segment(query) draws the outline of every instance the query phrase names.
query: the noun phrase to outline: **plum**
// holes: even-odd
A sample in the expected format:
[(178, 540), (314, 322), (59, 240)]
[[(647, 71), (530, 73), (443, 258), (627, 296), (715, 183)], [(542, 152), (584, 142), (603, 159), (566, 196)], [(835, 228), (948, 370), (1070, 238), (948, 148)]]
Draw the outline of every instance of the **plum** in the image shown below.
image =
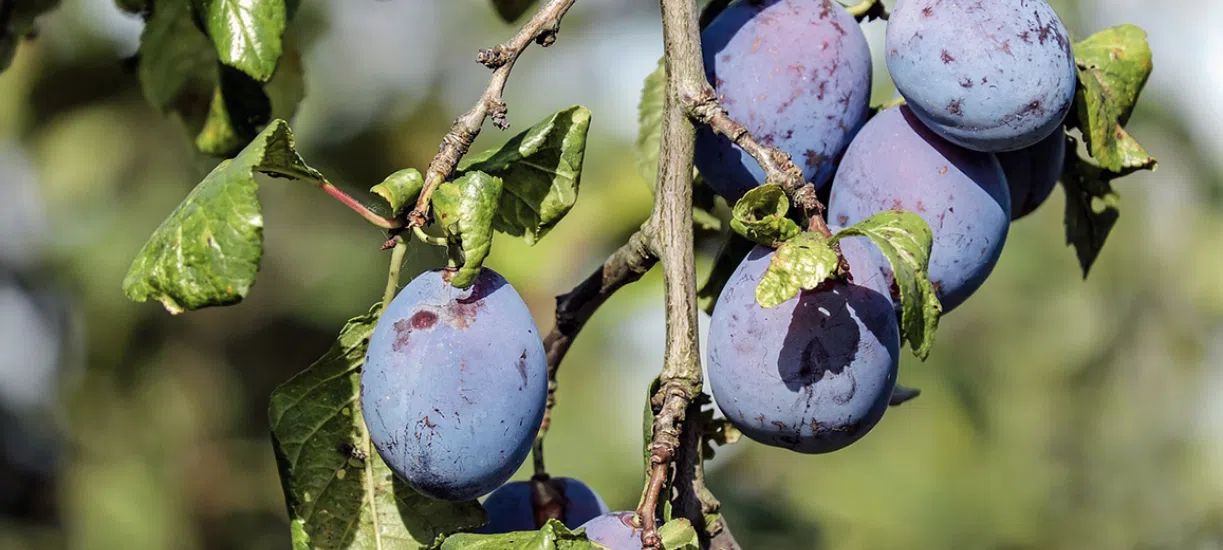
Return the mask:
[(997, 155), (1007, 179), (1012, 205), (1012, 221), (1022, 218), (1034, 211), (1047, 200), (1058, 182), (1064, 165), (1066, 152), (1066, 135), (1059, 130), (1035, 145), (1017, 151), (1001, 153)]
[(521, 297), (497, 272), (483, 267), (474, 284), (463, 290), (449, 284), (449, 270), (428, 271), (407, 284), (385, 309), (371, 337), (361, 379), (361, 406), (374, 448), (395, 474), (418, 492), (438, 500), (468, 500), (490, 492), (510, 478), (528, 455), (544, 413), (547, 389), (545, 352), (535, 323)]
[(879, 113), (864, 126), (848, 149), (835, 177), (828, 204), (828, 220), (840, 226), (851, 226), (876, 213), (888, 210), (906, 210), (920, 215), (933, 228), (934, 240), (929, 267), (929, 275), (946, 312), (952, 311), (980, 288), (992, 272), (1005, 244), (1011, 217), (1010, 192), (996, 154), (968, 150), (946, 141), (923, 125), (906, 106), (897, 106)]
[(641, 536), (642, 532), (640, 528), (634, 526), (633, 521), (636, 512), (628, 511), (618, 511), (604, 514), (594, 518), (581, 525), (590, 541), (597, 543), (611, 550), (638, 550), (642, 548)]
[[(720, 13), (702, 33), (703, 58), (708, 78), (730, 116), (747, 127), (760, 140), (789, 154), (803, 171), (804, 178), (821, 188), (833, 175), (835, 163), (868, 116), (873, 63), (865, 36), (856, 21), (838, 2), (831, 0), (765, 0), (757, 2), (736, 2)], [(697, 135), (695, 164), (715, 191), (732, 202), (767, 179), (755, 161), (726, 138), (701, 127)]]
[[(887, 408), (897, 374), (900, 341), (893, 302), (888, 295), (856, 283), (832, 282), (802, 293), (777, 307), (767, 309), (756, 303), (755, 290), (776, 251), (759, 245), (744, 259), (725, 286), (712, 316), (707, 357), (710, 387), (723, 414), (748, 437), (761, 443), (811, 454), (833, 452), (858, 441), (878, 423)], [(884, 288), (879, 265), (872, 264), (878, 256), (862, 254), (861, 241), (847, 242), (848, 258), (858, 277)]]
[[(490, 494), (483, 504), (490, 521), (476, 532), (484, 534), (496, 534), (520, 531), (532, 531), (538, 529), (532, 498), (531, 481), (518, 481), (505, 484)], [(551, 478), (557, 482), (564, 498), (562, 523), (568, 528), (573, 529), (594, 518), (609, 511), (605, 503), (590, 487), (578, 480), (566, 477)]]
[(1077, 83), (1077, 72), (1068, 32), (1054, 10), (1043, 0), (999, 0), (977, 1), (899, 0), (891, 13), (886, 30), (886, 64), (894, 83), (919, 119), (946, 140), (974, 151), (993, 152), (1011, 151), (1032, 146), (1056, 131), (1070, 110)]

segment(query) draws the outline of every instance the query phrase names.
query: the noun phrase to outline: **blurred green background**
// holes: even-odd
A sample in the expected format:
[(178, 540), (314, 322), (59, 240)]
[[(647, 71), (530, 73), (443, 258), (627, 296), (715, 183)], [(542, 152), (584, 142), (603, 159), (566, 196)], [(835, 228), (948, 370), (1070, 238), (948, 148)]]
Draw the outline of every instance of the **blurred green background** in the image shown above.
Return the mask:
[[(1223, 83), (1223, 4), (1196, 1), (1068, 0), (1054, 3), (1077, 38), (1117, 23), (1138, 23), (1150, 31), (1157, 69), (1129, 130), (1161, 160), (1159, 171), (1120, 180), (1124, 214), (1088, 281), (1083, 281), (1072, 250), (1063, 245), (1061, 192), (1013, 228), (1000, 266), (975, 298), (944, 319), (936, 351), (925, 364), (906, 356), (900, 381), (923, 389), (922, 397), (890, 412), (870, 435), (849, 449), (826, 456), (801, 456), (748, 442), (722, 449), (709, 474), (734, 531), (747, 549), (1223, 549), (1223, 347), (1223, 101), (1217, 98)], [(64, 0), (0, 80), (0, 549), (286, 549), (289, 532), (267, 427), (266, 402), (272, 389), (324, 353), (347, 318), (364, 313), (381, 294), (389, 254), (379, 251), (383, 234), (310, 186), (262, 179), (267, 248), (258, 282), (245, 304), (172, 317), (155, 304), (130, 304), (119, 289), (123, 273), (146, 237), (215, 162), (196, 156), (176, 123), (149, 108), (125, 59), (135, 51), (141, 24), (106, 0)], [(481, 0), (306, 1), (292, 29), (305, 55), (307, 98), (293, 123), (305, 159), (358, 197), (392, 170), (426, 166), (451, 120), (477, 97), (487, 76), (473, 54), (512, 33)], [(510, 121), (520, 129), (561, 108), (581, 102), (595, 112), (579, 204), (549, 237), (533, 248), (500, 236), (489, 264), (507, 277), (527, 300), (542, 330), (550, 328), (554, 297), (575, 285), (649, 213), (651, 193), (637, 175), (632, 151), (639, 85), (662, 51), (656, 1), (582, 0), (571, 12), (554, 47), (529, 50), (509, 84)], [(635, 506), (641, 484), (640, 421), (645, 389), (663, 357), (661, 280), (657, 271), (615, 297), (584, 331), (565, 364), (548, 457), (551, 473), (583, 478), (619, 510)], [(437, 253), (413, 249), (407, 275), (438, 265)], [(877, 63), (877, 99), (893, 96), (882, 63)], [(510, 135), (488, 128), (475, 149), (494, 145)], [(878, 50), (884, 26), (872, 22), (866, 32)]]

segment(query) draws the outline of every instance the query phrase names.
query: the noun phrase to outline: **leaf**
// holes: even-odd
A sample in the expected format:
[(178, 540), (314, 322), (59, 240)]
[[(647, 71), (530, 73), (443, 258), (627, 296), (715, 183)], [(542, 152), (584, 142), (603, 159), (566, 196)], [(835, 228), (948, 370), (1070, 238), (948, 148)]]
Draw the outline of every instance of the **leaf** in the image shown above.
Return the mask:
[[(902, 339), (908, 341), (916, 356), (925, 361), (932, 347), (943, 308), (928, 275), (928, 266), (933, 243), (933, 233), (927, 222), (917, 214), (905, 211), (891, 210), (878, 213), (834, 235), (832, 242), (838, 242), (846, 237), (859, 236), (867, 237), (880, 249), (891, 265), (895, 280), (900, 290), (902, 313), (900, 325)], [(851, 275), (854, 266), (850, 265)]]
[(536, 3), (536, 0), (492, 0), (492, 5), (500, 17), (507, 23), (515, 23), (530, 7)]
[(801, 233), (800, 227), (786, 216), (790, 206), (789, 200), (782, 187), (772, 184), (768, 184), (753, 189), (743, 196), (734, 206), (731, 226), (736, 232), (752, 241), (769, 246), (773, 246), (793, 238)]
[(1066, 194), (1065, 221), (1067, 243), (1075, 249), (1085, 279), (1119, 217), (1120, 196), (1115, 192), (1111, 184), (1116, 175), (1094, 166), (1080, 158), (1073, 147), (1068, 150), (1067, 157), (1060, 182)]
[(295, 151), (292, 132), (284, 121), (277, 120), (272, 123), (235, 158), (223, 161), (200, 183), (154, 232), (135, 258), (123, 282), (124, 293), (137, 303), (155, 298), (174, 314), (206, 307), (230, 305), (240, 302), (247, 294), (254, 282), (262, 254), (262, 235), (263, 219), (256, 193), (255, 171), (296, 179), (322, 180), (321, 174), (306, 165)]
[(606, 550), (604, 547), (588, 540), (584, 532), (580, 531), (576, 533), (568, 529), (556, 519), (550, 519), (539, 531), (528, 531), (491, 535), (480, 535), (468, 533), (461, 533), (448, 537), (441, 546), (441, 550)]
[(147, 101), (163, 113), (174, 111), (190, 113), (201, 120), (206, 113), (217, 82), (217, 58), (209, 40), (193, 23), (189, 3), (179, 0), (154, 0), (151, 17), (146, 22), (140, 38), (138, 73), (143, 93)]
[(814, 232), (805, 232), (784, 243), (774, 254), (770, 263), (756, 289), (756, 300), (763, 308), (773, 308), (797, 296), (801, 291), (814, 289), (833, 275), (838, 263), (838, 256), (823, 236)]
[(663, 550), (700, 550), (700, 544), (697, 532), (689, 520), (681, 517), (667, 522), (660, 527), (658, 532), (662, 542)]
[(450, 242), (458, 245), (463, 253), (463, 263), (451, 277), (450, 283), (459, 288), (466, 288), (473, 284), (481, 271), (483, 262), (490, 252), (493, 233), (493, 220), (503, 188), (502, 179), (478, 171), (466, 173), (457, 180), (440, 185), (435, 192), (432, 201), (437, 222), (445, 231)]
[(504, 233), (521, 237), (529, 244), (535, 244), (570, 211), (577, 199), (591, 114), (584, 106), (574, 106), (556, 113), (511, 139), (503, 146), (466, 159), (459, 167), (461, 173), (478, 171), (500, 178), (504, 183), (504, 189), (494, 221), (494, 228)]
[(222, 63), (240, 70), (259, 82), (268, 82), (276, 69), (283, 51), (282, 37), (285, 31), (287, 15), (285, 0), (193, 0), (197, 5), (207, 32)]
[(7, 70), (11, 65), (19, 43), (29, 34), (35, 30), (35, 23), (37, 18), (60, 6), (60, 0), (5, 0), (3, 9), (8, 12), (3, 20), (3, 26), (0, 30), (0, 72)]
[(271, 117), (271, 103), (260, 84), (238, 70), (222, 65), (219, 69), (219, 84), (214, 91), (208, 115), (196, 137), (196, 146), (202, 153), (222, 157), (232, 155), (243, 148)]
[(1123, 25), (1101, 31), (1074, 46), (1080, 85), (1076, 93), (1077, 124), (1086, 140), (1090, 154), (1102, 168), (1120, 174), (1142, 169), (1154, 169), (1156, 161), (1124, 128), (1153, 69), (1151, 51), (1147, 42), (1145, 30), (1132, 25)]
[(367, 345), (381, 311), (381, 304), (373, 306), (368, 314), (348, 321), (332, 348), (314, 364), (277, 388), (270, 397), (269, 414), (273, 444), (290, 517), (293, 548), (301, 550), (312, 549), (326, 550), (380, 548), (412, 549), (432, 547), (438, 538), (460, 530), (475, 528), (485, 522), (485, 515), (476, 500), (457, 503), (434, 500), (415, 492), (396, 478), (371, 446), (360, 407), (360, 372), (365, 357)]
[(745, 257), (756, 245), (740, 235), (732, 232), (722, 244), (714, 261), (707, 278), (698, 291), (698, 304), (702, 310), (711, 315), (726, 283)]
[(424, 186), (423, 176), (414, 167), (397, 171), (388, 176), (380, 183), (372, 187), (370, 191), (377, 194), (386, 200), (392, 209), (392, 217), (399, 216), (407, 205), (412, 204), (416, 201)]
[(664, 59), (660, 57), (656, 69), (645, 78), (638, 110), (639, 129), (636, 144), (637, 164), (638, 172), (642, 178), (651, 188), (655, 187), (658, 168), (658, 158), (661, 136), (661, 125), (664, 111), (665, 91), (665, 70)]

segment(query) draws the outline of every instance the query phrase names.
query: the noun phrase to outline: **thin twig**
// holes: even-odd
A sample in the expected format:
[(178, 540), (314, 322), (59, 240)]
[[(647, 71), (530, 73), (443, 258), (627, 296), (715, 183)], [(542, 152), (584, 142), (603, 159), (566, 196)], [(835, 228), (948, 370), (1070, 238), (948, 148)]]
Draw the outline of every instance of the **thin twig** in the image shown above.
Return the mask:
[[(704, 406), (710, 404), (709, 396), (701, 395), (690, 405), (675, 468), (674, 484), (677, 489), (672, 511), (675, 515), (693, 519), (702, 547), (711, 550), (742, 550), (726, 523), (725, 519), (720, 516), (721, 504), (705, 484), (705, 472), (703, 464), (703, 440), (707, 430)], [(718, 517), (713, 523), (707, 522), (709, 517)]]
[(554, 43), (562, 18), (577, 0), (551, 0), (540, 8), (534, 16), (509, 41), (490, 49), (480, 50), (476, 60), (494, 70), (485, 91), (471, 109), (454, 121), (450, 130), (443, 138), (438, 152), (432, 160), (425, 174), (425, 185), (413, 209), (408, 215), (408, 225), (421, 227), (427, 223), (431, 196), (436, 187), (449, 178), (460, 160), (467, 152), (480, 132), (486, 118), (491, 117), (495, 126), (505, 130), (509, 125), (506, 119), (507, 110), (502, 94), (515, 62), (525, 49), (534, 41), (545, 47)]
[(387, 308), (398, 292), (401, 268), (408, 246), (405, 241), (400, 240), (394, 247), (388, 272), (388, 277), (383, 299), (383, 309)]
[(556, 324), (544, 340), (548, 369), (548, 395), (545, 413), (533, 450), (533, 456), (536, 476), (546, 473), (543, 449), (543, 440), (550, 426), (557, 388), (557, 376), (561, 363), (578, 334), (600, 306), (622, 287), (638, 280), (658, 262), (657, 258), (649, 248), (653, 232), (650, 222), (646, 222), (589, 277), (568, 293), (557, 297)]
[(658, 503), (678, 449), (688, 407), (701, 391), (702, 379), (697, 332), (697, 305), (692, 217), (693, 167), (695, 129), (685, 106), (685, 97), (694, 91), (709, 87), (704, 74), (696, 0), (661, 0), (666, 71), (666, 97), (662, 122), (657, 191), (652, 217), (658, 225), (654, 248), (663, 265), (666, 315), (666, 349), (659, 390), (650, 400), (654, 410), (653, 437), (649, 449), (650, 481), (637, 513), (642, 529), (642, 548), (658, 549), (662, 546), (657, 527)]

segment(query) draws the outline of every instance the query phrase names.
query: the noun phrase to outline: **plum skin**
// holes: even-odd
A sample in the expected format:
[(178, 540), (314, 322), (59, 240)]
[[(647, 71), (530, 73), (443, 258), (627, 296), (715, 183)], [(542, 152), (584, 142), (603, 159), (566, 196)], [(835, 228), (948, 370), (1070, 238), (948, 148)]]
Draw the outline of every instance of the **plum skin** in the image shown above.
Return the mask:
[(1012, 221), (1020, 219), (1033, 212), (1048, 199), (1060, 178), (1065, 161), (1067, 144), (1064, 132), (1058, 131), (1035, 145), (1017, 151), (1001, 153), (997, 155), (1007, 180), (1012, 202)]
[[(475, 532), (483, 534), (499, 534), (520, 531), (536, 531), (534, 508), (532, 502), (531, 481), (518, 481), (505, 484), (491, 493), (482, 504), (488, 514), (489, 522)], [(590, 487), (578, 480), (566, 477), (557, 477), (551, 479), (560, 482), (565, 500), (563, 523), (567, 528), (575, 529), (582, 524), (600, 515), (608, 513), (609, 509), (604, 502)]]
[(945, 312), (950, 312), (964, 302), (984, 284), (996, 265), (1005, 244), (1011, 221), (1010, 192), (996, 154), (975, 152), (947, 142), (923, 125), (905, 105), (886, 109), (871, 119), (850, 145), (835, 177), (828, 205), (829, 221), (840, 226), (851, 226), (876, 213), (891, 210), (905, 210), (918, 214), (930, 225), (934, 235), (929, 274)]
[(642, 530), (632, 524), (635, 513), (630, 511), (619, 511), (604, 514), (594, 518), (581, 525), (590, 541), (594, 542), (613, 550), (640, 550), (642, 546), (641, 538)]
[[(896, 381), (899, 357), (899, 334), (892, 298), (866, 286), (838, 281), (804, 293), (774, 308), (765, 309), (756, 302), (755, 290), (776, 251), (760, 245), (747, 256), (729, 280), (714, 310), (707, 353), (710, 387), (723, 414), (748, 437), (761, 443), (809, 454), (833, 452), (858, 441), (876, 425), (885, 412)], [(863, 279), (881, 279), (877, 266), (867, 265), (873, 260), (863, 253), (850, 258), (851, 269), (861, 271)]]
[(1077, 83), (1077, 72), (1068, 32), (1054, 10), (1043, 0), (990, 0), (986, 2), (944, 2), (940, 0), (899, 0), (891, 13), (886, 30), (886, 62), (893, 81), (919, 119), (946, 140), (969, 149), (986, 152), (1007, 152), (1031, 146), (1055, 132), (1071, 108)]
[[(869, 114), (872, 73), (872, 59), (864, 33), (845, 8), (833, 0), (766, 0), (758, 2), (736, 2), (718, 15), (702, 33), (702, 46), (706, 75), (730, 116), (751, 131), (761, 142), (787, 152), (803, 172), (804, 179), (822, 188), (833, 174), (836, 161)], [(755, 160), (725, 138), (702, 126), (697, 132), (695, 165), (714, 190), (732, 202), (767, 179)]]
[(421, 274), (402, 289), (384, 311), (371, 336), (361, 378), (361, 408), (374, 447), (392, 471), (415, 490), (434, 499), (454, 501), (472, 499), (492, 491), (512, 476), (529, 452), (543, 416), (547, 389), (545, 354), (537, 327), (521, 297), (499, 274), (485, 267), (468, 289), (453, 288), (444, 269)]

